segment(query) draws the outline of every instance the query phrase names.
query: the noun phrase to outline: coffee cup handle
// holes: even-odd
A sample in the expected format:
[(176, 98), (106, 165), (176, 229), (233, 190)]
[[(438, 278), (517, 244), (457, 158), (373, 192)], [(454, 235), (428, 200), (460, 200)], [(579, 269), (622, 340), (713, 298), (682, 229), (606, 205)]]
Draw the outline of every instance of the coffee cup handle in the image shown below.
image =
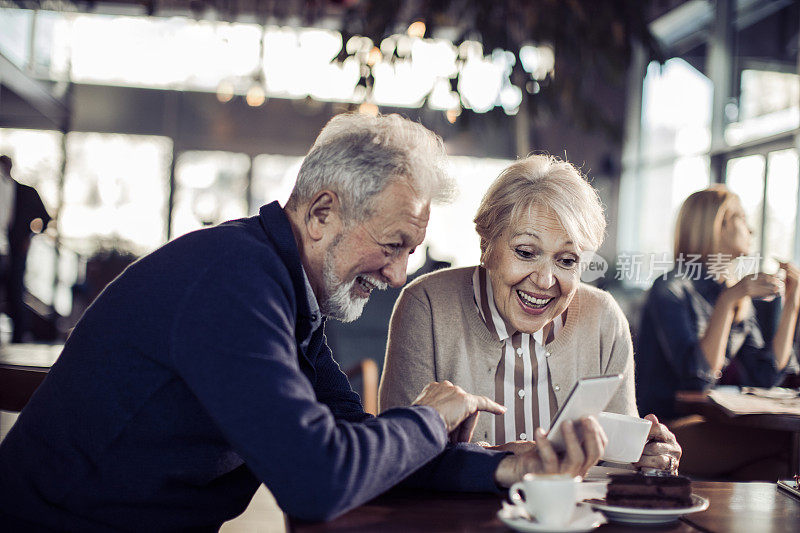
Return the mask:
[(517, 482), (510, 487), (509, 492), (509, 497), (511, 501), (514, 505), (523, 506), (526, 498), (525, 496), (523, 483)]

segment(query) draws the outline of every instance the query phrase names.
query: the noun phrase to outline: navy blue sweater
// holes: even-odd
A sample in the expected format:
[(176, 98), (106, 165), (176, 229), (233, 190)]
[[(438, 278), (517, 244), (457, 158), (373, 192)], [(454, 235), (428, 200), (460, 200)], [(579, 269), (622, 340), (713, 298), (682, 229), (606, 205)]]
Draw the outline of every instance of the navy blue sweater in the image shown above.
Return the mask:
[(21, 520), (44, 527), (74, 531), (215, 529), (245, 509), (260, 482), (267, 484), (285, 513), (308, 520), (328, 519), (369, 500), (405, 479), (408, 484), (444, 489), (493, 490), (492, 472), (503, 455), (464, 445), (446, 449), (447, 432), (439, 415), (429, 407), (396, 408), (374, 418), (364, 413), (359, 398), (332, 357), (321, 327), (313, 332), (299, 254), (288, 221), (278, 203), (263, 206), (260, 215), (185, 235), (133, 264), (107, 288), (83, 316), (66, 343), (61, 356), (0, 447), (0, 521)]

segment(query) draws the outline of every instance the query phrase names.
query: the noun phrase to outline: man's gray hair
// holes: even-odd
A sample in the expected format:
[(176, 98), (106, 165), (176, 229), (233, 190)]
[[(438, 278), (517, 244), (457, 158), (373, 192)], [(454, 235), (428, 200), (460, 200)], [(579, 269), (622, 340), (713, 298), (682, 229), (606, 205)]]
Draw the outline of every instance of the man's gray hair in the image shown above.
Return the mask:
[(418, 194), (435, 202), (449, 200), (453, 190), (452, 183), (445, 170), (445, 151), (441, 138), (420, 124), (396, 115), (374, 116), (355, 114), (341, 114), (332, 118), (323, 129), (301, 165), (296, 183), (287, 205), (291, 207), (308, 201), (321, 191), (330, 190), (339, 194), (343, 215), (348, 220), (361, 221), (371, 216), (372, 198), (394, 181), (407, 180)]

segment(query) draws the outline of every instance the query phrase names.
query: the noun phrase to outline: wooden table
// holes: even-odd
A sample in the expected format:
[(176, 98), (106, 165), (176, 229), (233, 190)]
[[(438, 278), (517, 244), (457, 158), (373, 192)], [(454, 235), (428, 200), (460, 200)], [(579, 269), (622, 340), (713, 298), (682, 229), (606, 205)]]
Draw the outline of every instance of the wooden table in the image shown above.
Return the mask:
[[(289, 531), (293, 533), (350, 532), (461, 532), (511, 532), (496, 516), (501, 504), (501, 497), (487, 494), (473, 494), (395, 491), (374, 500), (328, 523), (311, 523), (289, 520)], [(608, 523), (597, 529), (599, 533), (656, 531), (675, 533), (704, 531), (745, 533), (797, 531), (800, 527), (800, 501), (779, 490), (771, 483), (698, 482), (693, 484), (694, 493), (709, 499), (711, 504), (706, 511), (689, 515), (672, 525), (655, 528), (646, 528)]]
[(790, 456), (790, 468), (792, 472), (800, 472), (800, 416), (784, 414), (749, 414), (733, 416), (717, 404), (709, 399), (706, 392), (690, 391), (679, 391), (676, 395), (676, 409), (683, 414), (698, 414), (709, 420), (721, 423), (743, 427), (747, 427), (785, 431), (792, 433)]
[(6, 344), (0, 346), (0, 410), (11, 411), (21, 411), (35, 391), (44, 379), (61, 352), (63, 345), (32, 344)]

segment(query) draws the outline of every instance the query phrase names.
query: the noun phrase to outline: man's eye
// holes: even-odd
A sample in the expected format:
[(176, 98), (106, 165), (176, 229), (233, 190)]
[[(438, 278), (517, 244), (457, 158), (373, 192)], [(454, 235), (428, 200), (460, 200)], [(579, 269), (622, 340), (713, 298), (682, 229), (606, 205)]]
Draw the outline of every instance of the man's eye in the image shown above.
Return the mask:
[(388, 254), (397, 254), (402, 248), (402, 244), (398, 243), (390, 243), (384, 245), (384, 248)]

